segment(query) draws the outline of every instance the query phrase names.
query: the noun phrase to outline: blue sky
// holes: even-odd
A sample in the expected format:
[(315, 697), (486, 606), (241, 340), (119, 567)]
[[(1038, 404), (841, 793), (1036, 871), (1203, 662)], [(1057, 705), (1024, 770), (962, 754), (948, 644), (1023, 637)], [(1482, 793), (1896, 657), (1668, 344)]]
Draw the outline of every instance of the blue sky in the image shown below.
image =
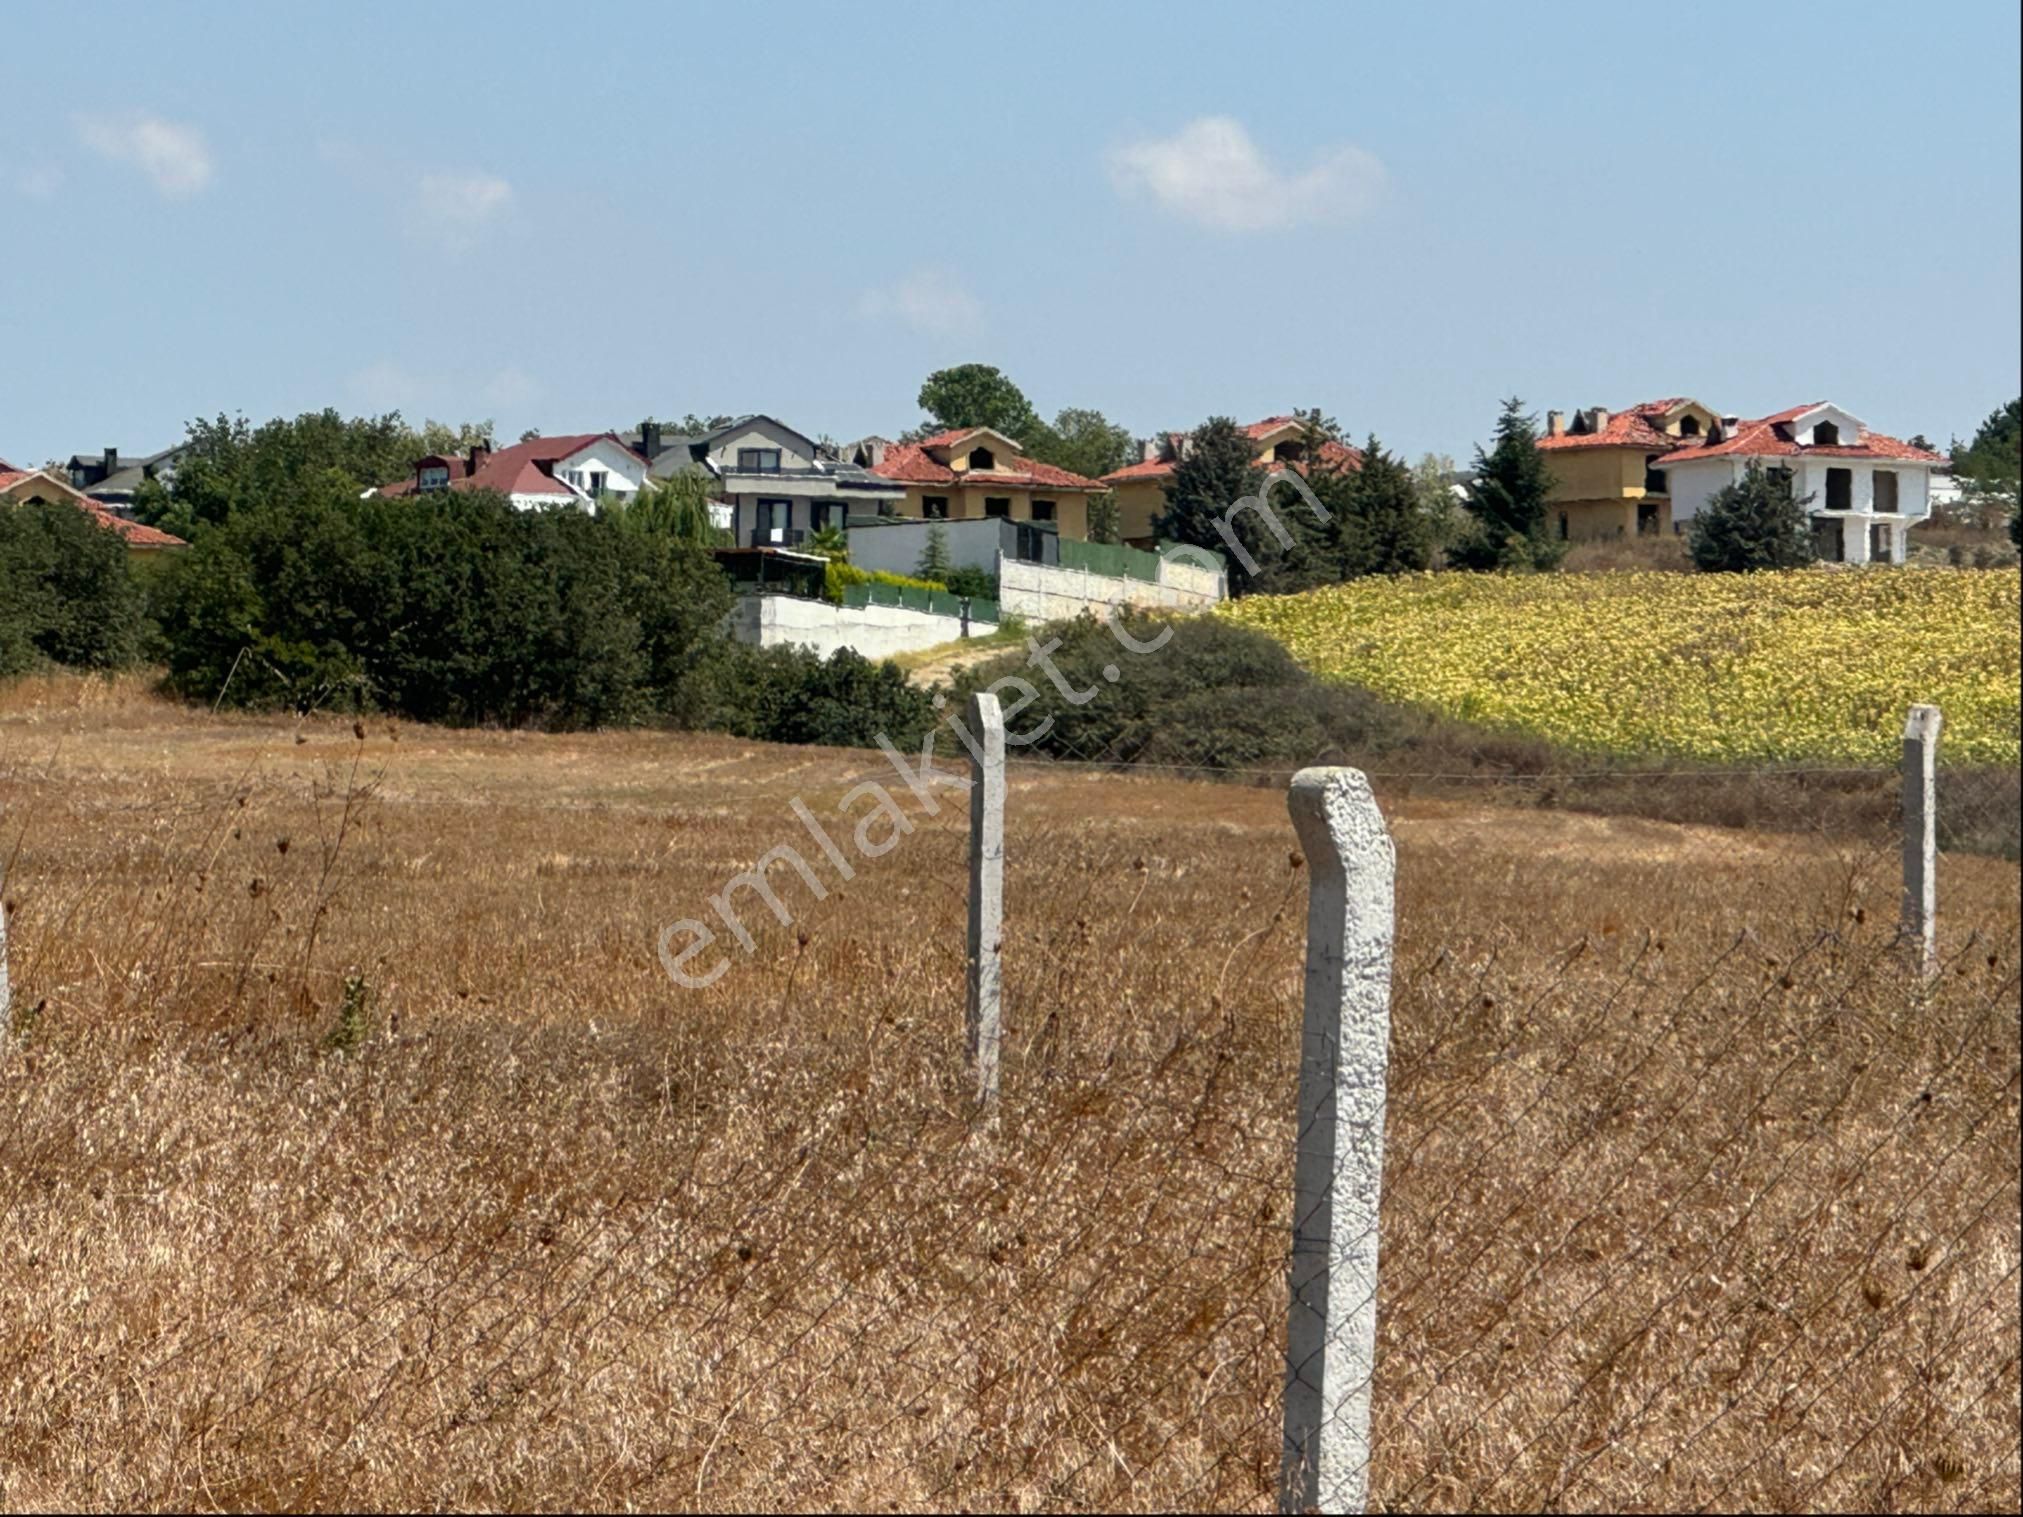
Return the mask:
[(1001, 365), (1043, 410), (1093, 405), (1139, 433), (1314, 404), (1402, 451), (1468, 452), (1511, 392), (1543, 410), (1684, 394), (1744, 415), (1829, 397), (1887, 432), (1961, 435), (2019, 390), (2019, 18), (2010, 3), (1732, 7), (1275, 6), (777, 7), (570, 5), (78, 7), (6, 3), (0, 37), (13, 64), (0, 134), (0, 195), (13, 214), (0, 260), (0, 455), (22, 464), (114, 444), (130, 455), (167, 445), (191, 416), (241, 410), (255, 419), (325, 405), (564, 432), (695, 412), (762, 410), (838, 439), (913, 425), (924, 374), (972, 358)]

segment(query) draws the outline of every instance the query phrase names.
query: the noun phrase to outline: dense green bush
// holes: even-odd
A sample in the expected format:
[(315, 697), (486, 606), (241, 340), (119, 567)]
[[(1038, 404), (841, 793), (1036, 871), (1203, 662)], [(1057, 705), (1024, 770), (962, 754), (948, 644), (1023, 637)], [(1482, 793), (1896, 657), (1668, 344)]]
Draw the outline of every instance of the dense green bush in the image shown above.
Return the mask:
[(244, 508), (203, 536), (174, 567), (164, 588), (162, 619), (171, 684), (188, 696), (252, 706), (373, 707), (449, 724), (493, 722), (563, 727), (703, 718), (714, 698), (714, 664), (725, 646), (717, 630), (731, 602), (728, 584), (702, 548), (570, 510), (519, 512), (491, 493), (457, 491), (402, 498), (352, 498), (347, 490), (308, 487), (283, 504)]
[(141, 655), (145, 630), (144, 596), (122, 539), (75, 505), (63, 501), (17, 504), (0, 500), (0, 674), (18, 673), (43, 660), (84, 668), (105, 669), (131, 664)]
[(939, 580), (932, 581), (884, 571), (864, 569), (840, 559), (831, 559), (824, 569), (824, 595), (830, 602), (840, 604), (847, 587), (866, 584), (880, 584), (933, 591), (943, 590), (947, 587)]
[[(1038, 734), (1018, 750), (1060, 758), (1120, 763), (1169, 764), (1194, 769), (1284, 767), (1385, 750), (1410, 742), (1426, 729), (1426, 719), (1355, 689), (1321, 683), (1300, 668), (1280, 642), (1219, 619), (1127, 614), (1120, 625), (1141, 646), (1170, 630), (1170, 637), (1154, 651), (1133, 653), (1103, 624), (1088, 616), (1047, 626), (1033, 637), (1072, 696), (1020, 651), (961, 672), (953, 686), (960, 699), (1011, 674), (1029, 680), (1039, 693), (1033, 702), (1007, 718), (1008, 735)], [(1001, 700), (1012, 705), (1024, 694), (1015, 686), (999, 692)]]
[(708, 724), (744, 737), (766, 741), (872, 747), (882, 733), (902, 749), (915, 748), (937, 719), (929, 695), (908, 683), (904, 674), (891, 662), (875, 664), (846, 648), (825, 659), (803, 648), (754, 648), (733, 644), (718, 667), (719, 697)]

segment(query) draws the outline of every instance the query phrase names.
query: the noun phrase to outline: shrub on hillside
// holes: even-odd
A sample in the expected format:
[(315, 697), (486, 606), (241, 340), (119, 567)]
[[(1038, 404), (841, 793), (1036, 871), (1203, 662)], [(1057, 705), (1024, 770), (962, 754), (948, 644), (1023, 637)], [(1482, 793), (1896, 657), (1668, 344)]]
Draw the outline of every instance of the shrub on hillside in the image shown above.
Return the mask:
[(42, 660), (88, 669), (110, 669), (133, 663), (141, 653), (145, 625), (144, 598), (122, 539), (72, 504), (36, 502), (21, 504), (0, 501), (0, 674), (18, 673)]
[(915, 749), (937, 719), (927, 693), (911, 685), (897, 666), (889, 662), (875, 664), (847, 648), (825, 659), (810, 650), (796, 647), (755, 648), (731, 644), (717, 667), (718, 695), (707, 725), (750, 739), (786, 743), (873, 747), (881, 734), (903, 749)]
[[(1281, 644), (1263, 634), (1216, 619), (1126, 613), (1121, 626), (1140, 645), (1171, 632), (1156, 651), (1129, 653), (1107, 626), (1089, 616), (1045, 627), (1033, 639), (1067, 688), (1067, 693), (1021, 650), (961, 672), (953, 685), (961, 699), (1011, 674), (1031, 681), (1038, 695), (1007, 721), (1008, 733), (1038, 735), (1017, 750), (1059, 758), (1121, 763), (1169, 764), (1194, 769), (1285, 767), (1397, 747), (1426, 730), (1422, 718), (1349, 687), (1321, 684), (1299, 667)], [(1014, 704), (1023, 693), (1014, 687), (999, 698)], [(1106, 666), (1119, 671), (1114, 683), (1104, 676)]]

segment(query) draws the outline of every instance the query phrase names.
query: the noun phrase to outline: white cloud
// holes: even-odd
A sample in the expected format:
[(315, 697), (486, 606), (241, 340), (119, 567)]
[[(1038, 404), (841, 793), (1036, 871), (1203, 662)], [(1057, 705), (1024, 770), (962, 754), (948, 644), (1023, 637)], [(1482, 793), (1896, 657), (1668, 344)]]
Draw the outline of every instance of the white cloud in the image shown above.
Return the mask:
[(867, 291), (858, 298), (857, 315), (870, 320), (895, 320), (921, 334), (939, 338), (953, 338), (973, 335), (981, 329), (984, 319), (983, 305), (955, 276), (944, 270), (923, 267), (910, 273), (893, 284)]
[(106, 158), (142, 169), (162, 196), (173, 199), (192, 195), (208, 187), (216, 169), (202, 133), (197, 128), (146, 114), (134, 113), (115, 116), (79, 115), (74, 122), (83, 145)]
[(505, 179), (486, 174), (423, 173), (416, 183), (413, 224), (422, 235), (453, 251), (473, 245), (484, 228), (508, 211), (514, 202), (514, 191)]
[(1231, 118), (1214, 116), (1196, 119), (1171, 137), (1140, 140), (1112, 150), (1107, 158), (1112, 180), (1122, 194), (1148, 197), (1172, 213), (1221, 230), (1241, 232), (1268, 231), (1349, 219), (1368, 210), (1382, 191), (1386, 176), (1381, 162), (1367, 151), (1350, 145), (1331, 147), (1300, 172), (1287, 173), (1270, 163), (1240, 123)]

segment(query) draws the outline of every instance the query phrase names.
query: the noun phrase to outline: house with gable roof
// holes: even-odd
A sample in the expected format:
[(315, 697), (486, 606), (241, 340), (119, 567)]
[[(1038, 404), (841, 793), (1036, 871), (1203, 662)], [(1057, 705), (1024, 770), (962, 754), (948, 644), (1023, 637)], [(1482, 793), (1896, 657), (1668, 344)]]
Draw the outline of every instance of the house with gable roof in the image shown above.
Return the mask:
[[(1116, 493), (1120, 537), (1126, 545), (1150, 549), (1157, 540), (1157, 523), (1167, 508), (1165, 493), (1177, 466), (1191, 447), (1191, 433), (1170, 432), (1140, 442), (1141, 460), (1102, 477), (1101, 483)], [(1244, 429), (1257, 446), (1255, 461), (1260, 468), (1290, 467), (1303, 472), (1308, 465), (1305, 426), (1295, 415), (1278, 415), (1250, 424)], [(1324, 468), (1355, 469), (1361, 467), (1361, 450), (1328, 439), (1319, 445), (1319, 462)]]
[(1662, 457), (1680, 444), (1700, 437), (1719, 420), (1713, 411), (1689, 397), (1675, 397), (1639, 403), (1621, 410), (1593, 407), (1572, 413), (1551, 411), (1538, 446), (1546, 455), (1554, 484), (1548, 499), (1548, 517), (1561, 541), (1577, 541), (1671, 533), (1675, 528)]
[(870, 472), (904, 488), (898, 514), (922, 519), (955, 521), (993, 519), (1049, 525), (1062, 537), (1088, 539), (1088, 500), (1106, 488), (1101, 482), (1028, 458), (1018, 442), (988, 427), (952, 428), (914, 442), (887, 445)]
[(767, 415), (744, 416), (686, 444), (692, 455), (717, 478), (717, 497), (728, 504), (735, 547), (795, 547), (826, 527), (845, 528), (851, 516), (895, 515), (902, 505), (905, 488)]
[(1869, 428), (1864, 421), (1832, 403), (1822, 401), (1793, 407), (1756, 420), (1726, 415), (1696, 438), (1683, 439), (1663, 456), (1675, 527), (1683, 528), (1721, 487), (1740, 480), (1751, 462), (1786, 481), (1812, 517), (1816, 556), (1826, 562), (1903, 564), (1911, 527), (1931, 515), (1933, 477), (1950, 467), (1948, 458)]
[(433, 455), (416, 460), (410, 477), (380, 486), (374, 493), (391, 497), (451, 490), (491, 489), (504, 496), (519, 510), (561, 504), (592, 510), (605, 496), (628, 497), (637, 492), (647, 477), (648, 461), (611, 432), (534, 438), (499, 450), (474, 444), (465, 455)]

